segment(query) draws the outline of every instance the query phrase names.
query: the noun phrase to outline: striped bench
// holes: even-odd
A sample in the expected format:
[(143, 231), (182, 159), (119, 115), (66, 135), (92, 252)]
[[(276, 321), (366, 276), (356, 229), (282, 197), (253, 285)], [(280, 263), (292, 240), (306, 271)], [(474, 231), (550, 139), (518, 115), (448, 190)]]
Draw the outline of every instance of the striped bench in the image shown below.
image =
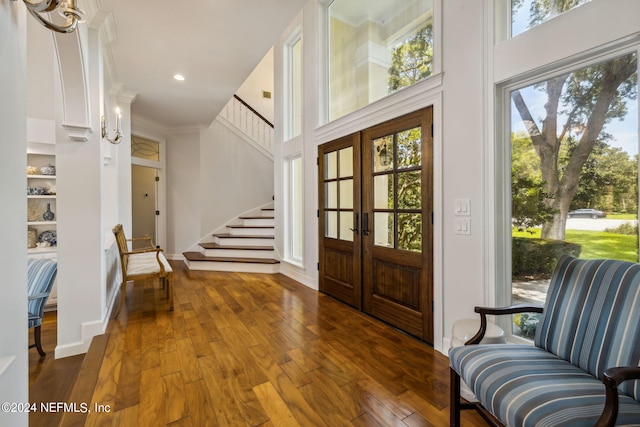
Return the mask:
[[(512, 344), (467, 345), (450, 349), (451, 383), (451, 426), (460, 426), (460, 409), (478, 409), (489, 423), (517, 427), (572, 426), (640, 426), (640, 264), (613, 260), (582, 260), (565, 255), (560, 259), (551, 279), (546, 300), (543, 308), (516, 306), (497, 309), (475, 308), (481, 317), (481, 331), (466, 344), (477, 344), (482, 338), (487, 315), (507, 314), (536, 311), (542, 313), (536, 332), (533, 346)], [(460, 403), (460, 381), (461, 377), (471, 389), (479, 403)]]

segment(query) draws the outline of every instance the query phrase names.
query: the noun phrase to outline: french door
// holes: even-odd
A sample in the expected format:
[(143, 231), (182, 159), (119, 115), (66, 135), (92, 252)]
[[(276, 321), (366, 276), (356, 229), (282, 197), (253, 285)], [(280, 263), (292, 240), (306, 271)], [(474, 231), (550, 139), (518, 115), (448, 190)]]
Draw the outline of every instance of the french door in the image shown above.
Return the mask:
[(432, 158), (432, 109), (428, 108), (323, 145), (319, 147), (320, 243), (320, 290), (429, 343), (433, 342), (433, 291)]

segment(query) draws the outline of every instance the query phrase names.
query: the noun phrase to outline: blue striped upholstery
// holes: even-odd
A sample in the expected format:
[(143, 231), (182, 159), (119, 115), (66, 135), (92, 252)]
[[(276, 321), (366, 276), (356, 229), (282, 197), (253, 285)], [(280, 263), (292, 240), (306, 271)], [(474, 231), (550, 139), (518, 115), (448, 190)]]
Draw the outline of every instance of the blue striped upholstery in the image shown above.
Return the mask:
[(47, 299), (51, 291), (57, 272), (57, 262), (47, 259), (29, 259), (28, 264), (28, 327), (31, 328), (41, 325), (44, 308)]
[[(508, 426), (593, 426), (601, 414), (605, 400), (605, 388), (601, 380), (605, 369), (616, 366), (640, 366), (640, 264), (611, 260), (583, 260), (564, 255), (559, 261), (551, 280), (542, 317), (536, 331), (534, 346), (518, 345), (473, 345), (454, 348), (450, 351), (450, 365), (469, 386), (483, 406)], [(640, 381), (627, 381), (620, 386), (620, 406), (616, 425), (640, 425)]]

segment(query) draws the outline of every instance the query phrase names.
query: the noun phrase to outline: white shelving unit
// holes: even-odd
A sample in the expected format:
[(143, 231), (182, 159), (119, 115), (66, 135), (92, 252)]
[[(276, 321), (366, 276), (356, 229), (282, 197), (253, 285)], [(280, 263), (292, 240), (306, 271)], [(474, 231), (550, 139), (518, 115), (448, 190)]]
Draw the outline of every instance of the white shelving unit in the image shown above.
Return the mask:
[[(28, 209), (27, 227), (31, 230), (36, 230), (36, 242), (41, 234), (46, 231), (57, 231), (57, 210), (56, 175), (34, 174), (27, 174), (27, 183), (26, 194)], [(45, 166), (55, 166), (54, 144), (38, 144), (28, 143), (27, 164), (36, 168), (38, 172)], [(57, 245), (28, 248), (28, 257), (33, 258), (44, 258), (57, 259)], [(54, 310), (57, 306), (57, 284), (55, 283), (46, 305), (46, 310)], [(44, 220), (43, 216), (48, 204), (54, 215), (53, 220)], [(43, 194), (29, 194), (29, 187), (42, 188)]]

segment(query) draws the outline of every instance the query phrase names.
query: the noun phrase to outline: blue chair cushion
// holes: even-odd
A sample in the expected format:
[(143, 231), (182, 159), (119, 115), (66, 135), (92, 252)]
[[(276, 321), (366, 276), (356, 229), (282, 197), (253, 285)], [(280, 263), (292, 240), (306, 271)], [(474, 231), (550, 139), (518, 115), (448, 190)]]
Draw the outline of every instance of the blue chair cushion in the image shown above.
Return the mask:
[(45, 304), (48, 298), (57, 274), (57, 262), (47, 259), (29, 259), (27, 272), (28, 288), (28, 327), (33, 328), (42, 324), (42, 318)]
[[(569, 426), (576, 427), (587, 426), (592, 427), (601, 415), (605, 401), (605, 388), (602, 382), (583, 370), (543, 349), (533, 346), (512, 344), (472, 345), (453, 348), (449, 352), (451, 366), (467, 384), (485, 408), (508, 426), (521, 427)], [(619, 413), (616, 426), (640, 426), (640, 403), (630, 397), (619, 393)]]

